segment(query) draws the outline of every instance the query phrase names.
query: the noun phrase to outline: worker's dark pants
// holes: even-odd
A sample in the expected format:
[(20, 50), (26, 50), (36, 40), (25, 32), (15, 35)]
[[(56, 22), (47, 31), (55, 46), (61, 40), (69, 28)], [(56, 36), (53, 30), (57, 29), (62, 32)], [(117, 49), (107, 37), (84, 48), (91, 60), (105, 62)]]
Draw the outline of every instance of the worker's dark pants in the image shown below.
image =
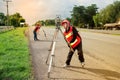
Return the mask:
[(38, 40), (37, 35), (37, 34), (34, 30), (33, 32), (34, 36), (34, 40)]
[[(77, 49), (78, 53), (78, 59), (81, 61), (79, 62), (84, 62), (84, 58), (82, 48), (82, 41), (75, 49), (74, 47), (74, 51)], [(70, 65), (71, 60), (74, 53), (74, 52), (73, 52), (70, 50), (67, 57), (66, 64), (69, 65)]]

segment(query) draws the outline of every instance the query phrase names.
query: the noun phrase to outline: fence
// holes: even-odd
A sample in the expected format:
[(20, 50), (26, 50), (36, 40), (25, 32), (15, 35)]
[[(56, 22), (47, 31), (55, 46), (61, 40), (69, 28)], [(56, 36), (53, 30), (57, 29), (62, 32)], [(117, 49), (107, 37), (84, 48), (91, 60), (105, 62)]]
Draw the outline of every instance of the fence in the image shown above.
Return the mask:
[(12, 26), (0, 26), (0, 32), (2, 32), (14, 29), (14, 27)]

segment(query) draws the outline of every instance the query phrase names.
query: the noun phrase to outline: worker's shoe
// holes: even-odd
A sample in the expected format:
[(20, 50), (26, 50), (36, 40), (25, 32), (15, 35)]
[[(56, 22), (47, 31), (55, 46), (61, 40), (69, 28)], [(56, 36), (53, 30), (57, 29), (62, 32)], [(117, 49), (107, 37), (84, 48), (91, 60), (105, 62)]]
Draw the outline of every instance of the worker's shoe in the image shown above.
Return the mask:
[(65, 68), (71, 66), (66, 64), (62, 67)]
[(34, 41), (39, 41), (39, 39), (34, 39)]
[(38, 41), (39, 41), (39, 39), (35, 39)]
[(82, 68), (84, 68), (85, 64), (86, 63), (82, 62), (81, 63)]

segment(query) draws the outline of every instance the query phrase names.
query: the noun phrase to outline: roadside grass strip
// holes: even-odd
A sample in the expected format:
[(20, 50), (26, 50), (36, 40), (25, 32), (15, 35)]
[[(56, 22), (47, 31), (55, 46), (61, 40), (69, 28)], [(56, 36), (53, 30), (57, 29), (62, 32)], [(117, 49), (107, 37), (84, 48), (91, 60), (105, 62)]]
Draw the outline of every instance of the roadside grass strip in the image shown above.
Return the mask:
[(16, 29), (2, 33), (0, 33), (0, 80), (32, 80), (31, 75), (31, 66), (29, 52), (28, 45), (28, 41), (26, 37), (25, 38), (24, 33), (25, 29), (28, 29), (26, 28), (16, 28)]

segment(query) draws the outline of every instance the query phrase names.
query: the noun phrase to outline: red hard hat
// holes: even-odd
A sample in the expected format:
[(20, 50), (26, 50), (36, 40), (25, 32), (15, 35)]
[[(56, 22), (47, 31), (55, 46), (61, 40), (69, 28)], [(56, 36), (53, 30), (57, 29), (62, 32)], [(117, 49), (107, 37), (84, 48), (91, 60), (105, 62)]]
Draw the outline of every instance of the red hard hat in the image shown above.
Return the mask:
[(41, 24), (40, 23), (36, 23), (36, 26), (41, 26)]
[(67, 23), (70, 27), (70, 22), (67, 20), (63, 20), (61, 24), (63, 27), (64, 23)]

